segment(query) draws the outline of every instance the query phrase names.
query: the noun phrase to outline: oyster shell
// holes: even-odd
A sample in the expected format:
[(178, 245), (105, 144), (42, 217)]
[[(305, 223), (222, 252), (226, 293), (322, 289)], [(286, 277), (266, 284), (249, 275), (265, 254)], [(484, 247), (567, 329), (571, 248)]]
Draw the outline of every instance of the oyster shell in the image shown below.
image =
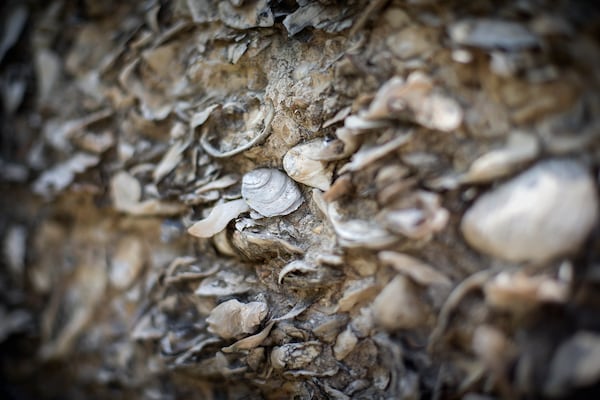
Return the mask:
[(243, 198), (247, 202), (249, 206), (263, 216), (270, 217), (290, 214), (301, 206), (304, 200), (296, 184), (286, 175), (282, 172), (276, 169), (266, 168), (260, 168), (247, 173), (243, 176), (241, 190)]
[(233, 299), (220, 304), (212, 310), (210, 316), (205, 320), (209, 323), (208, 331), (216, 334), (225, 339), (233, 338), (245, 334), (253, 333), (268, 313), (268, 307), (266, 303), (260, 302), (241, 303), (237, 300)]
[(317, 160), (321, 152), (326, 148), (326, 144), (322, 139), (317, 140), (298, 145), (289, 150), (285, 155), (283, 159), (283, 167), (289, 177), (300, 183), (326, 191), (330, 188), (333, 172), (333, 168), (322, 161)]
[(479, 251), (510, 261), (541, 261), (551, 259), (556, 256), (576, 251), (583, 242), (597, 221), (598, 213), (598, 200), (594, 180), (586, 168), (576, 161), (565, 159), (556, 159), (541, 162), (504, 184), (480, 197), (464, 216), (461, 225), (462, 233), (469, 244)]

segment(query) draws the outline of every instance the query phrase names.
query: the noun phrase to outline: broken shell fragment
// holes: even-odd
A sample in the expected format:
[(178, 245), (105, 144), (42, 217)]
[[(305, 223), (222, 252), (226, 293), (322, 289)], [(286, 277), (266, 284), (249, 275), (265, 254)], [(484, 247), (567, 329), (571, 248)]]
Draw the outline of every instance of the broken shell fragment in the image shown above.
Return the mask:
[(434, 269), (433, 267), (420, 260), (408, 255), (391, 251), (383, 251), (378, 253), (378, 257), (381, 262), (392, 266), (395, 270), (408, 276), (421, 285), (442, 285), (447, 286), (451, 284), (451, 282), (448, 277)]
[(544, 261), (559, 255), (574, 252), (579, 248), (597, 221), (598, 213), (598, 199), (593, 178), (584, 166), (576, 161), (564, 159), (556, 159), (539, 163), (510, 181), (481, 196), (462, 218), (461, 229), (464, 237), (471, 246), (484, 253), (510, 261)]
[(211, 237), (223, 230), (229, 222), (245, 212), (249, 211), (249, 208), (245, 200), (241, 199), (217, 205), (213, 208), (208, 217), (197, 222), (188, 229), (188, 233), (191, 235), (202, 238), (206, 238)]
[(289, 343), (273, 349), (270, 356), (272, 366), (276, 369), (300, 369), (307, 366), (322, 353), (322, 343), (315, 341), (311, 342)]
[(241, 191), (244, 199), (252, 209), (256, 211), (263, 216), (268, 217), (287, 215), (298, 209), (303, 202), (303, 198), (296, 184), (284, 173), (276, 169), (264, 168), (260, 168), (247, 173), (243, 176)]
[(486, 182), (508, 175), (516, 170), (525, 163), (532, 161), (538, 155), (540, 148), (539, 144), (535, 136), (522, 133), (514, 133), (509, 137), (508, 142), (505, 148), (494, 150), (481, 156), (474, 161), (463, 179), (463, 182)]
[(324, 140), (316, 140), (310, 142), (298, 145), (289, 150), (285, 155), (283, 159), (283, 167), (289, 177), (300, 183), (323, 190), (324, 191), (328, 190), (331, 184), (333, 172), (333, 166), (329, 166), (325, 163), (316, 159), (326, 146)]
[(209, 316), (206, 320), (209, 326), (208, 331), (216, 334), (225, 339), (233, 338), (245, 334), (253, 333), (267, 315), (268, 309), (267, 303), (259, 302), (242, 303), (237, 300), (233, 299), (220, 304), (212, 310)]
[(358, 339), (349, 327), (337, 336), (335, 345), (333, 349), (335, 357), (338, 361), (343, 360), (355, 347), (358, 342)]

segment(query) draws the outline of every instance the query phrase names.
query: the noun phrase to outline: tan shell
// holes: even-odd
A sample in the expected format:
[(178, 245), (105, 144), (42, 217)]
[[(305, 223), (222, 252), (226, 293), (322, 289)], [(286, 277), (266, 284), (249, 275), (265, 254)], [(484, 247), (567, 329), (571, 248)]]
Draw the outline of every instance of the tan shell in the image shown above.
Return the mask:
[(237, 300), (233, 299), (220, 304), (212, 310), (210, 315), (206, 320), (209, 325), (208, 331), (226, 339), (233, 338), (245, 334), (253, 333), (267, 315), (268, 309), (267, 303), (259, 302), (242, 303)]
[(326, 144), (322, 139), (313, 141), (298, 145), (289, 150), (285, 155), (283, 159), (283, 167), (289, 177), (300, 183), (323, 190), (324, 191), (328, 190), (331, 184), (333, 172), (332, 166), (328, 166), (325, 162), (317, 160), (314, 157), (319, 157), (320, 153), (326, 148)]
[(461, 125), (463, 118), (463, 110), (455, 100), (434, 90), (433, 82), (431, 78), (420, 72), (413, 72), (405, 82), (402, 78), (396, 77), (392, 78), (380, 88), (367, 113), (364, 118), (369, 120), (388, 119), (406, 119), (417, 123), (425, 127), (442, 131), (452, 131)]
[(243, 177), (241, 190), (243, 198), (245, 199), (249, 206), (263, 216), (270, 217), (290, 214), (301, 206), (304, 200), (296, 184), (286, 175), (282, 172), (276, 169), (264, 168), (260, 168), (247, 173)]
[(129, 235), (120, 239), (111, 261), (111, 266), (109, 276), (110, 283), (117, 289), (124, 289), (130, 286), (135, 280), (143, 268), (145, 260), (145, 253), (142, 241), (133, 235)]
[(461, 225), (462, 232), (469, 244), (479, 251), (510, 261), (542, 261), (577, 250), (596, 223), (598, 215), (598, 200), (593, 178), (584, 166), (574, 160), (556, 159), (539, 163), (517, 177), (480, 197), (464, 216)]
[(243, 199), (239, 199), (225, 203), (219, 204), (212, 209), (208, 217), (197, 222), (188, 229), (189, 234), (197, 237), (204, 238), (210, 237), (218, 233), (224, 229), (231, 220), (237, 217), (242, 213), (248, 211), (248, 206)]
[(419, 289), (407, 278), (399, 274), (386, 286), (376, 298), (372, 306), (373, 316), (376, 323), (380, 326), (387, 330), (406, 329), (413, 329), (422, 326), (427, 322), (430, 310), (428, 306), (420, 296)]
[(349, 327), (338, 335), (336, 341), (335, 345), (333, 349), (335, 357), (338, 361), (343, 360), (355, 347), (358, 342), (358, 339)]

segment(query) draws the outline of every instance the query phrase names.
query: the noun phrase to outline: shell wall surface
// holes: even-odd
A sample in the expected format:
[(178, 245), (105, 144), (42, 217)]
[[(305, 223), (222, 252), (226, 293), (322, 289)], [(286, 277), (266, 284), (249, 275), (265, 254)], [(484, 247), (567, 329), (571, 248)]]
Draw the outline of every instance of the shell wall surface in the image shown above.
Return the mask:
[(0, 393), (8, 398), (251, 399), (585, 398), (599, 387), (600, 317), (600, 226), (597, 219), (600, 154), (600, 11), (593, 1), (522, 0), (517, 2), (477, 1), (286, 0), (10, 1), (0, 4), (0, 250)]

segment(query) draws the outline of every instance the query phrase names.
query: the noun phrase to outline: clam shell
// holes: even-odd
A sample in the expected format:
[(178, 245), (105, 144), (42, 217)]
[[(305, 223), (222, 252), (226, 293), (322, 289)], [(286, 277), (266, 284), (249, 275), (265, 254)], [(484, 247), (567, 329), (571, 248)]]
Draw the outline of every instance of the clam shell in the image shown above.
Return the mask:
[(578, 162), (564, 158), (541, 162), (513, 179), (480, 197), (464, 216), (461, 225), (464, 237), (471, 246), (480, 251), (508, 261), (544, 261), (562, 254), (572, 253), (578, 249), (596, 223), (598, 215), (598, 200), (594, 180), (586, 168)]
[(247, 202), (249, 206), (263, 216), (270, 217), (290, 214), (301, 206), (304, 200), (296, 184), (284, 173), (276, 169), (260, 168), (247, 173), (243, 177), (241, 190), (243, 198)]
[(326, 163), (315, 159), (326, 146), (326, 143), (320, 139), (295, 146), (286, 153), (283, 159), (283, 167), (289, 177), (297, 182), (326, 191), (330, 188), (333, 172), (332, 168), (328, 167)]

